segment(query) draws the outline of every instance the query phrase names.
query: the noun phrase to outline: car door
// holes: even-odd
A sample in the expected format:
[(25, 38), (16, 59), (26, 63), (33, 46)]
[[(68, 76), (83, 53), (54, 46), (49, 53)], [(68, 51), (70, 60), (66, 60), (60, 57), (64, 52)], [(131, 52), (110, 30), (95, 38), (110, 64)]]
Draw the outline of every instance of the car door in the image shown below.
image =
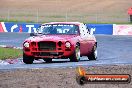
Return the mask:
[(87, 37), (85, 27), (82, 23), (79, 27), (80, 31), (80, 49), (81, 53), (80, 51), (81, 56), (86, 55), (87, 51), (88, 53), (87, 48), (87, 42), (88, 44), (87, 40), (88, 41), (86, 37)]
[(81, 39), (80, 42), (80, 47), (81, 55), (84, 56), (88, 55), (88, 53), (90, 53), (92, 49), (93, 43), (93, 41), (92, 36), (86, 28), (87, 27), (83, 24), (81, 25), (80, 26), (80, 35)]

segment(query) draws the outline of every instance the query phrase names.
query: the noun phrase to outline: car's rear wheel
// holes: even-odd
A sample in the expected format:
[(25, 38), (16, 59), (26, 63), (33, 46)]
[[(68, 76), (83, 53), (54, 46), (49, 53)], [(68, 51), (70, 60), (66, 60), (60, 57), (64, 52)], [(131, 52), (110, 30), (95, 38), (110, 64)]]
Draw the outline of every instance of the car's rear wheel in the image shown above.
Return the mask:
[(30, 56), (28, 56), (24, 54), (23, 55), (23, 62), (26, 64), (32, 64), (34, 60), (34, 58)]
[(90, 55), (88, 55), (88, 59), (91, 60), (96, 60), (97, 58), (97, 45), (96, 43), (93, 47), (92, 51)]
[(74, 62), (78, 62), (80, 59), (80, 46), (78, 45), (77, 44), (75, 50), (73, 54), (70, 58), (70, 61)]
[(49, 58), (47, 59), (42, 59), (47, 63), (51, 63), (52, 61), (53, 60)]

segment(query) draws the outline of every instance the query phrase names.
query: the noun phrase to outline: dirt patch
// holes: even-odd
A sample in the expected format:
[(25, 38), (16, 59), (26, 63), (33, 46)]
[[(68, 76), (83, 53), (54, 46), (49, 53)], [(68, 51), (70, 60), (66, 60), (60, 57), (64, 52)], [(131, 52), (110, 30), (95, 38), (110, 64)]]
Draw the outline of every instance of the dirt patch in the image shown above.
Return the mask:
[[(0, 88), (81, 88), (79, 87), (86, 88), (131, 88), (132, 84), (132, 83), (128, 84), (87, 84), (83, 86), (78, 85), (75, 78), (76, 78), (75, 72), (76, 74), (75, 68), (54, 68), (56, 69), (50, 68), (45, 68), (43, 69), (31, 69), (23, 70), (5, 71), (0, 71)], [(118, 66), (114, 65), (116, 66), (99, 66), (85, 67), (85, 68), (87, 71), (87, 73), (98, 74), (128, 74), (132, 75), (132, 65), (122, 65)]]
[(72, 21), (91, 22), (127, 22), (129, 21), (129, 17), (127, 13), (127, 9), (132, 6), (131, 4), (131, 0), (91, 0), (67, 0), (29, 0), (23, 1), (25, 0), (1, 0), (0, 3), (0, 15), (1, 19), (15, 20), (32, 21), (41, 22), (60, 21)]
[(49, 12), (59, 12), (57, 13), (69, 11), (71, 12), (88, 13), (94, 12), (95, 13), (102, 11), (102, 13), (107, 13), (107, 12), (111, 13), (126, 12), (126, 11), (131, 5), (131, 0), (99, 0), (101, 1), (95, 0), (75, 0), (77, 1), (73, 0), (67, 0), (69, 1), (65, 0), (25, 0), (27, 1), (21, 0), (1, 0), (0, 6), (1, 10), (2, 8), (19, 9), (30, 9), (34, 10), (35, 9), (39, 9), (46, 12), (46, 13)]

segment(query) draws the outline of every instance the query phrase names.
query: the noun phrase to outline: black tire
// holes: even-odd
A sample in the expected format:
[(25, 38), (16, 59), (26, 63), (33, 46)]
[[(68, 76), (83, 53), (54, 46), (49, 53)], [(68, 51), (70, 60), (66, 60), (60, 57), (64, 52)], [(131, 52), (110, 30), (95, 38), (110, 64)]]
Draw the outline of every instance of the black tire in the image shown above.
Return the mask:
[(34, 58), (30, 56), (28, 56), (24, 54), (23, 55), (23, 62), (26, 64), (32, 64), (34, 60)]
[(80, 59), (80, 47), (81, 46), (77, 45), (73, 54), (70, 58), (70, 61), (73, 62), (78, 62)]
[(48, 59), (50, 58), (46, 59), (42, 59), (47, 63), (51, 63), (52, 61), (52, 59)]
[(92, 51), (90, 55), (88, 55), (88, 59), (91, 60), (96, 60), (97, 58), (97, 45), (96, 43), (93, 47)]

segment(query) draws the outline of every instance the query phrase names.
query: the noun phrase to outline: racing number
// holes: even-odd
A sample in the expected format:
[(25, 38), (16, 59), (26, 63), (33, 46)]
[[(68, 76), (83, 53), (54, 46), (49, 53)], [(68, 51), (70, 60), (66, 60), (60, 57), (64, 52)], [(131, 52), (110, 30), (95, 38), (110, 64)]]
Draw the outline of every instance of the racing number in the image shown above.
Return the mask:
[(64, 30), (60, 29), (57, 29), (57, 33), (66, 33), (70, 30), (68, 29), (62, 29)]

